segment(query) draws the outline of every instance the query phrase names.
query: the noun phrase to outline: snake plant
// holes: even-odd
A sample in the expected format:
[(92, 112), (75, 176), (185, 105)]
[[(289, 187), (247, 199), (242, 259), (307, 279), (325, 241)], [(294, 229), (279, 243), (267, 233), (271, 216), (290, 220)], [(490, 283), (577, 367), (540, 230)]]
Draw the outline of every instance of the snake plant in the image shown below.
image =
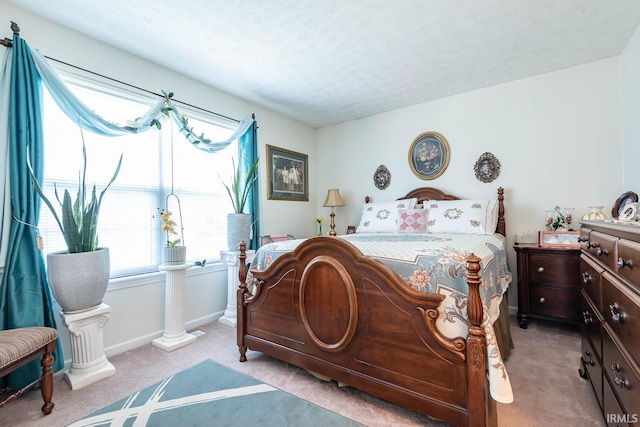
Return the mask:
[(54, 184), (56, 198), (61, 207), (61, 219), (58, 215), (53, 205), (44, 194), (32, 170), (30, 168), (32, 181), (36, 191), (51, 211), (64, 237), (69, 253), (75, 253), (95, 251), (98, 247), (97, 225), (100, 207), (104, 194), (119, 174), (123, 156), (121, 155), (116, 169), (110, 181), (97, 198), (96, 185), (94, 183), (90, 198), (87, 200), (87, 188), (85, 180), (87, 166), (85, 145), (83, 140), (83, 167), (79, 175), (78, 189), (76, 200), (72, 201), (69, 191), (65, 189), (62, 201), (59, 196), (57, 186)]

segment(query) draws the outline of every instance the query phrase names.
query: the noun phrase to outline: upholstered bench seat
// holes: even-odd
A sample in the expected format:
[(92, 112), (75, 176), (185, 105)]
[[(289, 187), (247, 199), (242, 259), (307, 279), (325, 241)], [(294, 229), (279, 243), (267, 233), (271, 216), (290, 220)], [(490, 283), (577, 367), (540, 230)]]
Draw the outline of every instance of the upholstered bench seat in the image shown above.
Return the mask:
[(0, 408), (21, 395), (26, 391), (40, 386), (44, 403), (42, 410), (45, 414), (49, 414), (55, 405), (51, 400), (53, 392), (53, 376), (51, 369), (53, 362), (52, 352), (56, 349), (58, 333), (56, 329), (47, 327), (26, 327), (0, 331), (0, 378), (41, 356), (42, 375), (30, 384), (20, 389), (0, 389), (0, 397), (4, 396), (0, 402)]

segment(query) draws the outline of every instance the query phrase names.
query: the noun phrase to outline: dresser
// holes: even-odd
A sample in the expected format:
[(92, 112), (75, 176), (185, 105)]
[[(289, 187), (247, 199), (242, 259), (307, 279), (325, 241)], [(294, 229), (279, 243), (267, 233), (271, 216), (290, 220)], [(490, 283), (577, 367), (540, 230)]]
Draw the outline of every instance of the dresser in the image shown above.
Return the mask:
[(580, 274), (582, 285), (581, 295), (582, 351), (579, 374), (590, 381), (607, 425), (616, 426), (640, 425), (640, 226), (598, 221), (582, 221), (579, 240), (581, 245)]
[(580, 299), (581, 283), (579, 277), (580, 249), (573, 249), (540, 247), (534, 244), (519, 244), (514, 246), (517, 256), (518, 292), (518, 309), (517, 318), (521, 328), (527, 328), (530, 317), (534, 317), (578, 324), (581, 318), (580, 305)]

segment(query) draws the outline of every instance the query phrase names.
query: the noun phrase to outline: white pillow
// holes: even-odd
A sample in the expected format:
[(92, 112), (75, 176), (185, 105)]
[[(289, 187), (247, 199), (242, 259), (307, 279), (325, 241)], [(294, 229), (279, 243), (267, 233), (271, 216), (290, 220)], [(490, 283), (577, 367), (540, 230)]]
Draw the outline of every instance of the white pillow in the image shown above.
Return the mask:
[(363, 205), (360, 222), (355, 233), (382, 232), (390, 232), (395, 233), (397, 228), (398, 209), (414, 209), (418, 198), (411, 199), (406, 199), (389, 202), (373, 203), (368, 203)]
[(497, 225), (498, 215), (498, 204), (496, 200), (464, 200), (442, 201), (433, 200), (424, 203), (424, 208), (429, 209), (428, 226), (428, 233), (473, 234), (494, 234)]

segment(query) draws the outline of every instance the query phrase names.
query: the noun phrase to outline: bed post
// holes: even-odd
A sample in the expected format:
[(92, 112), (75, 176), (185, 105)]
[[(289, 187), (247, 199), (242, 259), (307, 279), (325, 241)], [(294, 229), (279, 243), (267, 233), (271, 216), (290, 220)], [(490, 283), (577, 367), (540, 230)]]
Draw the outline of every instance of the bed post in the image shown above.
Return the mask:
[(246, 281), (247, 274), (246, 263), (246, 250), (247, 244), (243, 240), (239, 244), (239, 287), (237, 293), (237, 343), (240, 354), (240, 362), (246, 362), (246, 354), (247, 348), (245, 344), (244, 337), (246, 325), (246, 312), (244, 303), (245, 295), (248, 291)]
[(488, 422), (488, 396), (486, 370), (486, 343), (484, 329), (482, 328), (483, 310), (479, 287), (481, 283), (480, 270), (481, 259), (473, 253), (467, 257), (467, 266), (468, 275), (467, 280), (469, 291), (467, 308), (468, 312), (468, 319), (470, 324), (467, 339), (467, 359), (468, 397), (468, 426), (486, 426)]
[(500, 186), (497, 191), (498, 193), (498, 221), (496, 229), (496, 232), (506, 237), (506, 229), (504, 213), (504, 189)]

